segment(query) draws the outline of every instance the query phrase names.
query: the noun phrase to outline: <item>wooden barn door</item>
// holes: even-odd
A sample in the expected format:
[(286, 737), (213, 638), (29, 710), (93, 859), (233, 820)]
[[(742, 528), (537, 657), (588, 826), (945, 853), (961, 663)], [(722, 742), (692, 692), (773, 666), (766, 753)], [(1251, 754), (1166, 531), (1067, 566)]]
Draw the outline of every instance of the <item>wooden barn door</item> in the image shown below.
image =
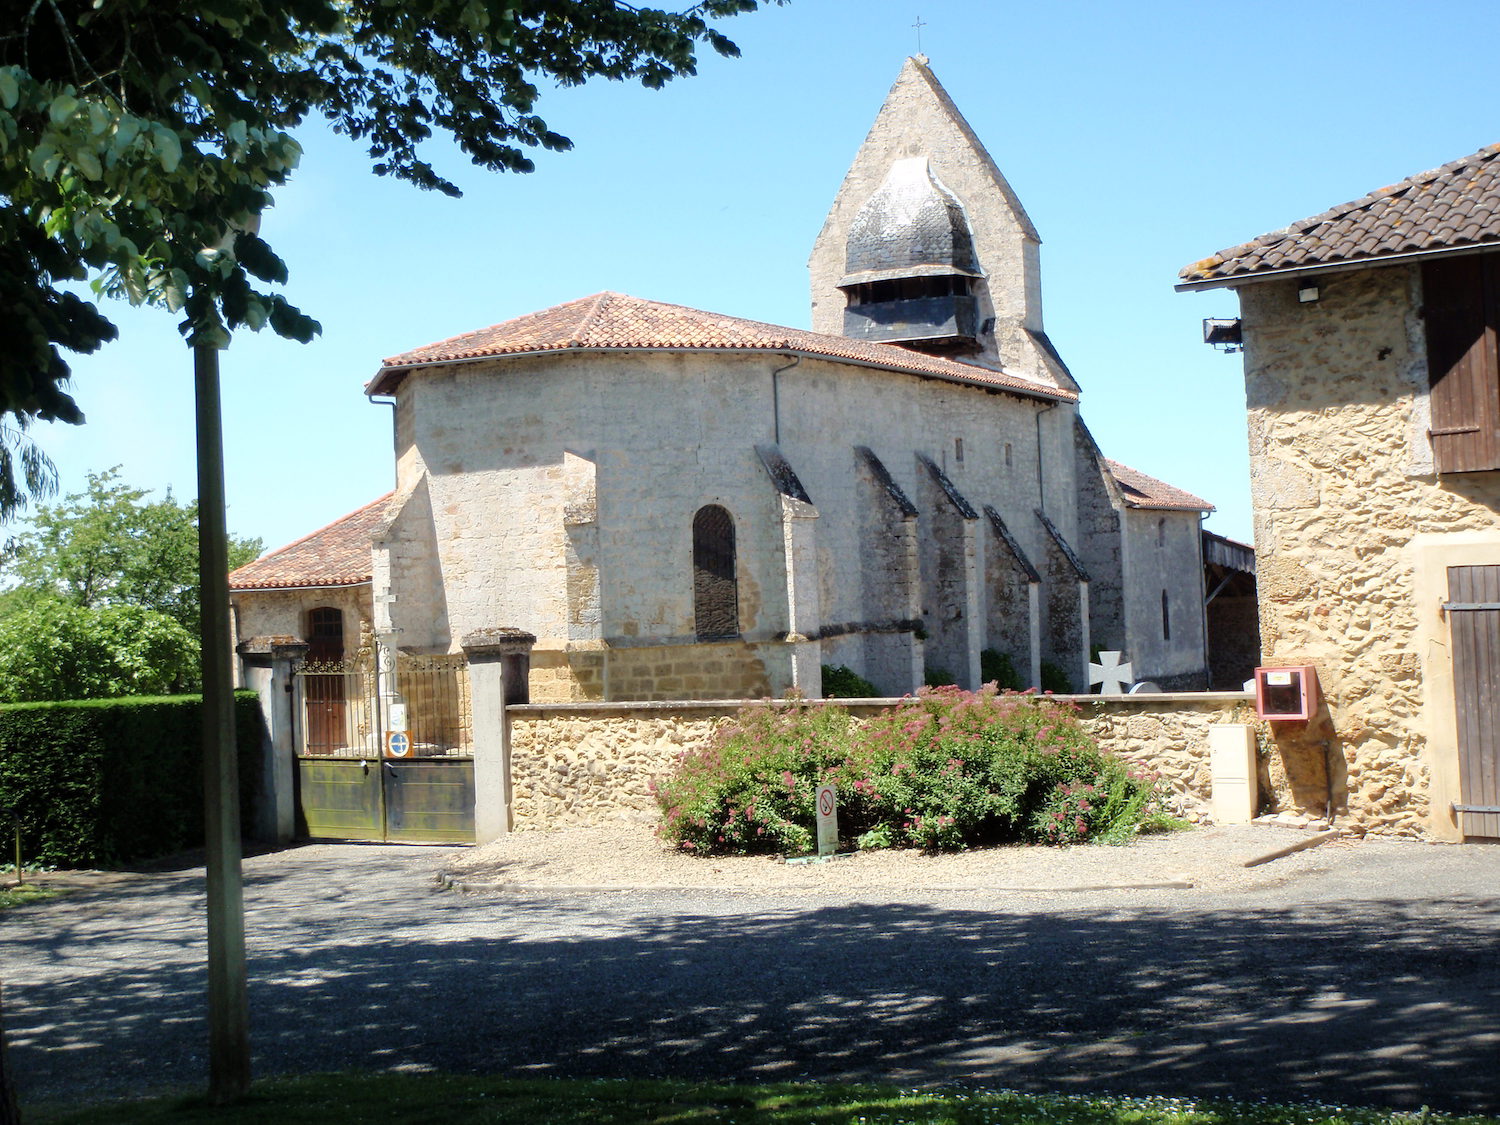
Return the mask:
[(1455, 806), (1460, 815), (1460, 828), (1466, 836), (1500, 837), (1500, 566), (1448, 567), (1449, 602), (1445, 604), (1450, 621), (1458, 739), (1461, 773), (1461, 799)]

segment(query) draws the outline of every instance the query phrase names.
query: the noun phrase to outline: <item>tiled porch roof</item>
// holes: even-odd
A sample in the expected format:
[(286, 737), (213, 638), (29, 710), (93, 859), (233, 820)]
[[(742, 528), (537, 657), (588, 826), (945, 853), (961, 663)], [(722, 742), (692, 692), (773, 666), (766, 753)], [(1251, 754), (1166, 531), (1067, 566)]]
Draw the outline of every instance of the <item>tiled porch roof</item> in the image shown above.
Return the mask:
[(385, 506), (394, 493), (387, 493), (369, 504), (296, 541), (233, 571), (229, 577), (230, 589), (236, 591), (285, 588), (350, 586), (370, 581), (371, 575), (371, 541), (385, 514)]

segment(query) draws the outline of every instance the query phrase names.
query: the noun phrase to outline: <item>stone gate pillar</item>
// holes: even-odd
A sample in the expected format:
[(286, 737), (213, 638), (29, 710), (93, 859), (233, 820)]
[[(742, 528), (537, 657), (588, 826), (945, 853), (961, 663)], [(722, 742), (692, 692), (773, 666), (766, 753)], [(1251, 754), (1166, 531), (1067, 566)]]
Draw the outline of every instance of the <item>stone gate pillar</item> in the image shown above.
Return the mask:
[(255, 838), (282, 845), (294, 839), (296, 819), (295, 794), (296, 719), (295, 674), (305, 659), (310, 645), (294, 637), (253, 637), (236, 646), (241, 662), (241, 683), (258, 694), (267, 733), (259, 774), (242, 782), (256, 786), (255, 819), (249, 830)]
[(461, 643), (468, 662), (474, 753), (475, 787), (475, 840), (482, 844), (510, 831), (513, 825), (512, 806), (510, 723), (505, 709), (508, 705), (529, 702), (529, 658), (537, 637), (517, 628), (499, 628), (469, 632)]

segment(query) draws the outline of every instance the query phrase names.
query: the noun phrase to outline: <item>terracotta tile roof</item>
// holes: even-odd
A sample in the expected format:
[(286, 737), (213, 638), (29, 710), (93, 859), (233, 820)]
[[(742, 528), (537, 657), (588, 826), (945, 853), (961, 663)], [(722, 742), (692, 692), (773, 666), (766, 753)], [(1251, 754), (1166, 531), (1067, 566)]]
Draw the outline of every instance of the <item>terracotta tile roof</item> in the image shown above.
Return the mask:
[(407, 369), (423, 365), (465, 361), (516, 354), (573, 350), (673, 350), (790, 352), (1016, 392), (1030, 396), (1072, 402), (1078, 397), (1074, 391), (1006, 373), (921, 353), (904, 348), (767, 324), (608, 292), (604, 292), (390, 357), (366, 388), (367, 394), (388, 394), (395, 390)]
[(1409, 178), (1338, 207), (1187, 266), (1180, 273), (1179, 289), (1221, 284), (1292, 270), (1377, 261), (1397, 256), (1420, 255), (1500, 243), (1500, 144), (1492, 144), (1471, 155)]
[(1213, 511), (1215, 507), (1202, 499), (1115, 461), (1106, 459), (1104, 463), (1119, 486), (1124, 500), (1128, 507), (1145, 509)]
[(388, 493), (373, 502), (294, 542), (233, 571), (228, 578), (231, 591), (303, 587), (348, 586), (369, 581), (372, 573), (371, 544), (374, 534), (385, 518), (385, 508), (393, 493)]

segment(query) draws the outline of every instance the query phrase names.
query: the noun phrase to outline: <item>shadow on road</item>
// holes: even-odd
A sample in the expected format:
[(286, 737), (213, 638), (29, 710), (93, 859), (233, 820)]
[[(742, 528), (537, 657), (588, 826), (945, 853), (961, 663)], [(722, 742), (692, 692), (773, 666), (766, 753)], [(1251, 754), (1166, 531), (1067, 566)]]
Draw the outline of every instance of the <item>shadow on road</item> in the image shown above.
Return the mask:
[[(1500, 1108), (1496, 900), (1233, 911), (1078, 911), (1029, 915), (901, 905), (767, 906), (766, 914), (648, 913), (645, 902), (615, 895), (580, 901), (468, 900), (451, 896), (415, 907), (411, 924), (366, 926), (354, 942), (335, 887), (316, 919), (287, 920), (251, 952), (253, 1031), (258, 1073), (407, 1066), (526, 1075), (880, 1080), (907, 1083), (970, 1083), (1039, 1090), (1302, 1100), (1492, 1112)], [(201, 1080), (203, 975), (189, 949), (199, 932), (185, 926), (179, 939), (165, 933), (155, 969), (123, 961), (55, 976), (7, 994), (14, 1064), (25, 1092), (54, 1097), (77, 1089), (124, 1090)], [(63, 927), (38, 935), (6, 934), (29, 961), (71, 942), (72, 955), (110, 960), (114, 939)], [(111, 893), (161, 894), (160, 882)]]

